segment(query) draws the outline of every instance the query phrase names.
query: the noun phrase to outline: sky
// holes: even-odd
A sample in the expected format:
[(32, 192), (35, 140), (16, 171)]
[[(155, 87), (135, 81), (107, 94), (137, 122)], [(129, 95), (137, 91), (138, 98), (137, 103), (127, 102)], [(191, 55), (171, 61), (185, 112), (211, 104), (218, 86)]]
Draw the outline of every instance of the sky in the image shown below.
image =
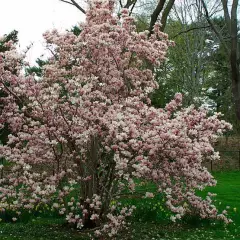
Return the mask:
[(1, 11), (0, 18), (0, 36), (1, 36), (10, 32), (13, 30), (17, 30), (19, 32), (18, 37), (19, 39), (20, 49), (23, 50), (33, 42), (33, 47), (29, 51), (27, 55), (27, 60), (33, 65), (36, 58), (41, 56), (44, 51), (44, 41), (42, 35), (45, 31), (50, 30), (56, 28), (62, 31), (69, 29), (74, 25), (80, 22), (84, 21), (84, 14), (80, 12), (77, 8), (68, 4), (61, 2), (58, 0), (0, 0)]

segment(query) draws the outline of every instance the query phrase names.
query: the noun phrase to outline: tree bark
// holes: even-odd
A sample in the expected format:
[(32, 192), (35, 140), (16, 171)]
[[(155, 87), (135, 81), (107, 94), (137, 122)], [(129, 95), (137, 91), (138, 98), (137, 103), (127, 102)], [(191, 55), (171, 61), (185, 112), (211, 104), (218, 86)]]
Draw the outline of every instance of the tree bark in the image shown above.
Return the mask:
[(231, 46), (230, 61), (231, 65), (232, 81), (232, 89), (235, 106), (236, 114), (239, 121), (240, 119), (240, 77), (239, 58), (238, 39), (237, 32), (238, 34), (237, 23), (237, 14), (238, 0), (233, 0), (232, 8), (231, 13)]
[(163, 8), (165, 4), (166, 0), (160, 0), (157, 6), (153, 12), (151, 16), (151, 19), (149, 29), (149, 37), (153, 32), (153, 28), (157, 20), (159, 15), (163, 9)]
[(164, 10), (162, 15), (161, 22), (162, 26), (161, 27), (161, 31), (165, 31), (164, 30), (166, 26), (167, 19), (172, 8), (174, 4), (175, 0), (169, 0)]

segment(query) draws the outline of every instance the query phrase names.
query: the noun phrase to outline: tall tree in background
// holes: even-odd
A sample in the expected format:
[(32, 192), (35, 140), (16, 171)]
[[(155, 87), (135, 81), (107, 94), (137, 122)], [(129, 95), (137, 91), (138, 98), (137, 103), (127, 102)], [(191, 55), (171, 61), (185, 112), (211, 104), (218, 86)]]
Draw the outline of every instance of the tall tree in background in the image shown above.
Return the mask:
[[(169, 50), (168, 61), (156, 72), (160, 73), (157, 76), (160, 87), (158, 91), (168, 91), (164, 94), (159, 92), (154, 95), (159, 98), (161, 95), (165, 95), (166, 100), (169, 97), (173, 96), (173, 92), (181, 91), (184, 95), (184, 101), (186, 105), (192, 104), (193, 103), (199, 105), (202, 101), (202, 89), (206, 80), (209, 71), (207, 55), (209, 54), (210, 48), (209, 44), (206, 42), (207, 38), (207, 34), (206, 29), (202, 27), (203, 23), (203, 19), (197, 8), (193, 5), (191, 0), (186, 0), (175, 5), (171, 14), (167, 25), (164, 31), (169, 34), (169, 37), (175, 41), (175, 47)], [(163, 101), (161, 106), (167, 103)]]
[(238, 7), (238, 0), (233, 0), (229, 9), (229, 4), (230, 4), (228, 0), (221, 0), (222, 8), (223, 8), (225, 24), (227, 27), (228, 38), (224, 38), (224, 37), (219, 29), (212, 20), (207, 4), (205, 0), (201, 0), (202, 5), (204, 9), (205, 15), (207, 21), (218, 38), (219, 41), (224, 48), (225, 53), (229, 59), (232, 84), (232, 91), (233, 101), (235, 105), (235, 110), (238, 120), (240, 120), (240, 50), (239, 46), (238, 25), (237, 13)]

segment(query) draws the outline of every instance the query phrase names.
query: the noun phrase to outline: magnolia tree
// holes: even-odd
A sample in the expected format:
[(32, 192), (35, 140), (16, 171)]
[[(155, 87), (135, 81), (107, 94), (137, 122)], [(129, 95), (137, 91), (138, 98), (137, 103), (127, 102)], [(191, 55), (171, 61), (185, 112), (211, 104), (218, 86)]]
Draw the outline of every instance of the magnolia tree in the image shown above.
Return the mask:
[[(17, 54), (13, 44), (9, 42), (10, 50), (0, 54), (0, 89), (5, 93), (1, 98), (1, 128), (7, 125), (11, 132), (6, 145), (0, 146), (0, 157), (5, 160), (1, 166), (2, 172), (0, 183), (0, 207), (2, 211), (16, 212), (15, 221), (24, 209), (31, 210), (44, 204), (64, 215), (69, 223), (75, 224), (78, 228), (102, 226), (101, 231), (95, 231), (98, 235), (107, 233), (112, 237), (125, 223), (125, 218), (132, 213), (134, 206), (120, 209), (113, 205), (113, 201), (125, 190), (135, 192), (135, 178), (157, 184), (159, 192), (165, 195), (166, 204), (173, 214), (171, 218), (173, 221), (193, 212), (203, 218), (212, 218), (230, 221), (224, 213), (218, 212), (211, 199), (211, 194), (205, 199), (198, 197), (194, 192), (216, 184), (215, 180), (202, 164), (205, 159), (219, 159), (218, 153), (214, 152), (212, 144), (223, 131), (232, 128), (229, 124), (218, 119), (219, 113), (209, 117), (205, 109), (196, 109), (192, 106), (185, 108), (181, 108), (182, 97), (180, 93), (163, 109), (157, 109), (151, 106), (149, 95), (157, 86), (152, 70), (164, 61), (167, 49), (172, 43), (167, 39), (167, 35), (159, 31), (159, 25), (155, 25), (153, 34), (149, 37), (147, 32), (136, 33), (134, 19), (128, 15), (128, 10), (122, 9), (120, 19), (114, 15), (114, 1), (93, 0), (86, 15), (86, 23), (81, 26), (82, 31), (79, 37), (70, 32), (62, 34), (56, 31), (48, 32), (44, 35), (46, 40), (52, 47), (54, 55), (44, 67), (42, 76), (39, 80), (32, 76), (25, 76), (21, 73), (23, 57)], [(147, 192), (145, 197), (152, 197), (153, 193)]]

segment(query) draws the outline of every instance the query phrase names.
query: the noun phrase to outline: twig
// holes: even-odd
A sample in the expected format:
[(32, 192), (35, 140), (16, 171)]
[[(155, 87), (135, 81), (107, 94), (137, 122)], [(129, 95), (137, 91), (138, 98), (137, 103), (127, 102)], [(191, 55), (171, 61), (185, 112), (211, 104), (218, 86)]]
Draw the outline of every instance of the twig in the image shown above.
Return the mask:
[(59, 0), (65, 3), (67, 3), (74, 6), (74, 4), (70, 2), (63, 0)]
[(187, 33), (191, 31), (192, 31), (200, 29), (210, 28), (212, 26), (209, 25), (207, 26), (194, 27), (180, 32), (172, 37), (170, 38), (175, 38), (182, 34)]
[(86, 14), (86, 12), (75, 0), (71, 0), (71, 2), (69, 2), (65, 0), (59, 0), (61, 1), (72, 5), (79, 9), (82, 13)]
[(218, 38), (222, 44), (227, 54), (229, 55), (229, 49), (224, 40), (221, 34), (217, 29), (211, 20), (209, 14), (207, 7), (207, 6), (204, 0), (201, 0), (201, 2), (203, 6), (205, 12), (205, 16), (208, 23)]

